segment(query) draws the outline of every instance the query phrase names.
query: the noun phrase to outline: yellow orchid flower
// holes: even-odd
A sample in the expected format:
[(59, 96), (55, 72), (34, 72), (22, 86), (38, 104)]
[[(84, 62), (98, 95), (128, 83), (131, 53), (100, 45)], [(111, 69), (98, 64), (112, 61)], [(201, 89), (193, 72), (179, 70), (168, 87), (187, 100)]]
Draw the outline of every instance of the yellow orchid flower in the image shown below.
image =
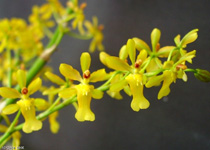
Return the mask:
[[(43, 95), (48, 95), (49, 105), (49, 106), (53, 103), (54, 99), (54, 97), (68, 85), (69, 86), (73, 87), (72, 81), (68, 81), (66, 82), (61, 78), (57, 75), (53, 73), (48, 71), (48, 72), (45, 73), (45, 76), (52, 82), (58, 85), (59, 86), (61, 87), (57, 88), (56, 88), (52, 86), (49, 88), (43, 91)], [(59, 131), (60, 125), (58, 121), (56, 120), (57, 116), (58, 118), (59, 112), (57, 111), (55, 112), (50, 115), (49, 116), (50, 129), (52, 133), (56, 134)]]
[(161, 88), (158, 94), (158, 99), (160, 99), (165, 96), (167, 96), (170, 92), (170, 87), (171, 83), (175, 82), (177, 78), (182, 79), (186, 82), (187, 80), (187, 76), (185, 72), (185, 70), (187, 69), (187, 65), (186, 67), (185, 63), (187, 61), (191, 63), (192, 62), (192, 58), (196, 57), (195, 56), (196, 51), (195, 50), (188, 53), (187, 53), (180, 58), (178, 59), (180, 60), (175, 63), (172, 61), (166, 61), (164, 64), (163, 69), (165, 69), (165, 71), (163, 71), (163, 74), (157, 76), (153, 76), (146, 84), (146, 87), (149, 88), (153, 86), (157, 86), (158, 85), (163, 81), (162, 87)]
[(56, 88), (52, 87), (47, 89), (43, 91), (43, 95), (47, 95), (51, 96), (49, 95), (53, 96), (53, 97), (66, 87), (68, 84), (68, 86), (72, 86), (72, 82), (71, 81), (67, 81), (67, 83), (61, 78), (57, 75), (51, 72), (47, 71), (46, 73), (45, 71), (45, 75), (47, 78), (48, 79), (53, 83), (54, 83), (60, 87), (58, 88)]
[(0, 20), (0, 26), (1, 30), (0, 31), (0, 51), (1, 53), (4, 49), (15, 50), (19, 49), (20, 39), (22, 32), (23, 32), (27, 29), (27, 25), (25, 21), (22, 19), (17, 18), (13, 18), (10, 20), (6, 19)]
[(49, 4), (51, 5), (52, 11), (52, 12), (60, 15), (61, 16), (65, 15), (66, 11), (65, 9), (59, 1), (60, 0), (48, 0)]
[(182, 40), (180, 40), (181, 36), (179, 35), (178, 35), (174, 38), (175, 44), (178, 45), (176, 46), (180, 48), (184, 48), (188, 45), (187, 44), (194, 42), (197, 38), (198, 36), (197, 31), (198, 33), (198, 29), (194, 29), (192, 30), (185, 35)]
[(150, 49), (149, 45), (145, 42), (142, 40), (138, 38), (133, 38), (134, 42), (135, 40), (135, 45), (136, 49), (140, 51), (142, 50), (146, 50), (147, 52), (150, 56), (149, 58), (148, 56), (148, 60), (150, 60), (150, 62), (146, 69), (147, 72), (150, 72), (155, 71), (161, 68), (162, 67), (162, 63), (160, 59), (158, 57), (154, 57), (152, 56), (167, 55), (165, 54), (169, 52), (164, 50), (166, 49), (162, 49), (160, 53), (159, 51), (160, 49), (160, 45), (159, 43), (161, 35), (161, 33), (159, 29), (155, 28), (151, 33), (151, 41), (152, 49)]
[(78, 2), (78, 0), (74, 0), (73, 2), (69, 2), (67, 3), (68, 7), (72, 9), (74, 13), (73, 13), (67, 17), (70, 18), (74, 18), (73, 22), (72, 20), (72, 25), (73, 29), (79, 28), (78, 29), (80, 33), (80, 34), (84, 34), (85, 32), (83, 26), (85, 18), (85, 16), (83, 12), (85, 7), (86, 7), (87, 4), (86, 3), (82, 3), (79, 7)]
[[(145, 81), (145, 77), (141, 71), (144, 65), (143, 65), (147, 60), (147, 54), (146, 50), (141, 50), (138, 56), (136, 58), (136, 45), (134, 40), (130, 38), (127, 42), (126, 46), (122, 46), (120, 53), (120, 58), (112, 56), (110, 56), (105, 53), (104, 52), (100, 53), (100, 58), (102, 62), (103, 63), (108, 67), (115, 70), (129, 73), (129, 75), (125, 77), (122, 77), (120, 81), (112, 84), (111, 85), (109, 90), (114, 92), (118, 92), (124, 88), (125, 87), (129, 85), (131, 95), (133, 95), (133, 99), (131, 102), (131, 107), (134, 111), (138, 111), (141, 109), (147, 109), (150, 105), (148, 100), (143, 96), (143, 89)], [(128, 55), (132, 64), (130, 65), (125, 61), (127, 57)]]
[(63, 98), (69, 98), (75, 95), (77, 95), (78, 107), (75, 117), (78, 121), (93, 121), (95, 120), (95, 116), (90, 107), (91, 100), (92, 98), (97, 99), (101, 99), (103, 95), (103, 92), (97, 89), (95, 89), (93, 85), (89, 85), (89, 82), (96, 82), (105, 80), (105, 78), (106, 74), (105, 69), (101, 69), (92, 73), (90, 73), (89, 69), (91, 62), (91, 58), (88, 52), (83, 52), (80, 58), (81, 68), (83, 73), (82, 77), (81, 77), (79, 72), (71, 66), (66, 64), (61, 64), (59, 69), (60, 69), (61, 74), (65, 77), (71, 80), (75, 80), (80, 82), (80, 84), (76, 85), (73, 87), (67, 88), (60, 92), (59, 96)]
[(42, 82), (40, 78), (38, 78), (31, 82), (27, 88), (26, 85), (26, 75), (24, 71), (22, 70), (18, 70), (17, 73), (17, 77), (18, 83), (21, 89), (21, 92), (17, 91), (16, 89), (5, 87), (1, 87), (0, 90), (0, 94), (2, 97), (9, 98), (19, 98), (20, 100), (15, 104), (11, 104), (7, 106), (3, 109), (3, 113), (6, 114), (12, 114), (16, 112), (16, 111), (20, 109), (23, 116), (25, 120), (25, 122), (23, 126), (23, 131), (26, 133), (31, 133), (32, 131), (36, 131), (41, 129), (42, 127), (42, 123), (41, 121), (36, 119), (36, 114), (34, 101), (38, 100), (28, 97), (40, 89), (41, 87)]
[[(43, 99), (39, 98), (36, 99), (35, 104), (36, 108), (40, 111), (42, 111), (46, 110), (52, 105), (54, 101), (54, 97), (58, 94), (58, 92), (62, 90), (57, 88), (55, 89), (54, 87), (50, 87), (48, 90), (44, 90), (43, 95), (48, 95), (48, 102)], [(56, 120), (59, 114), (59, 113), (60, 112), (56, 111), (51, 114), (50, 114), (48, 118), (51, 132), (54, 134), (55, 134), (59, 131), (60, 125), (58, 121)], [(52, 74), (49, 72), (45, 73), (48, 74)], [(53, 74), (54, 77), (54, 75), (58, 77), (57, 75)]]
[(52, 36), (49, 30), (47, 29), (52, 27), (54, 26), (54, 22), (51, 20), (50, 20), (52, 16), (52, 11), (51, 6), (47, 3), (39, 7), (37, 6), (33, 6), (32, 10), (32, 14), (29, 17), (29, 21), (35, 30), (37, 30), (38, 35), (41, 35), (39, 36), (44, 37), (44, 34), (42, 33), (46, 33), (50, 38)]
[(86, 27), (88, 30), (89, 34), (93, 36), (93, 38), (90, 44), (89, 49), (90, 52), (94, 52), (97, 48), (100, 51), (104, 51), (104, 47), (102, 43), (104, 37), (102, 31), (104, 28), (104, 26), (103, 25), (99, 25), (98, 27), (98, 21), (97, 17), (93, 17), (93, 23), (92, 23), (89, 21), (85, 21), (85, 23), (84, 23)]

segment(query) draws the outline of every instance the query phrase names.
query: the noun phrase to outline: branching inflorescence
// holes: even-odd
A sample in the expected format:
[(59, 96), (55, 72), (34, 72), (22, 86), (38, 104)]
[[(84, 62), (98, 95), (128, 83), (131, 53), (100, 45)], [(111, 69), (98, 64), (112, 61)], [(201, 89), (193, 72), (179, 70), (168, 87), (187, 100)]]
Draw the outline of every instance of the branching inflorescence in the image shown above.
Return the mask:
[[(0, 59), (1, 63), (0, 78), (2, 85), (0, 89), (0, 94), (2, 97), (0, 105), (1, 116), (0, 121), (5, 120), (5, 124), (0, 124), (0, 132), (4, 133), (0, 139), (0, 147), (12, 138), (14, 147), (20, 146), (21, 130), (26, 133), (41, 130), (43, 121), (48, 118), (52, 133), (57, 133), (60, 127), (56, 119), (59, 113), (59, 110), (71, 104), (76, 108), (75, 118), (79, 121), (95, 121), (95, 115), (91, 109), (91, 99), (102, 99), (104, 92), (116, 99), (122, 99), (121, 91), (123, 90), (128, 96), (132, 97), (130, 107), (135, 111), (142, 109), (146, 109), (151, 105), (148, 99), (144, 96), (143, 92), (144, 88), (150, 88), (154, 86), (161, 86), (157, 98), (161, 99), (170, 93), (170, 85), (180, 79), (186, 82), (187, 78), (186, 72), (190, 72), (194, 73), (195, 77), (201, 81), (206, 82), (210, 82), (210, 73), (205, 70), (188, 68), (187, 66), (195, 56), (197, 50), (189, 51), (186, 50), (187, 45), (195, 41), (198, 37), (197, 33), (199, 29), (195, 29), (186, 34), (182, 39), (179, 34), (174, 38), (175, 46), (168, 46), (160, 47), (159, 41), (161, 36), (160, 30), (156, 28), (151, 32), (151, 47), (144, 41), (136, 37), (128, 40), (126, 44), (122, 46), (119, 52), (119, 56), (111, 56), (105, 52), (102, 44), (103, 36), (102, 32), (103, 26), (98, 24), (98, 19), (94, 16), (92, 22), (85, 19), (83, 11), (87, 3), (78, 4), (78, 0), (69, 0), (65, 8), (56, 0), (48, 0), (46, 4), (33, 7), (32, 13), (29, 17), (29, 23), (22, 19), (17, 18), (0, 20)], [(104, 68), (94, 71), (89, 70), (91, 63), (91, 55), (87, 52), (82, 53), (80, 60), (82, 75), (70, 65), (62, 63), (59, 69), (63, 77), (60, 77), (52, 72), (45, 64), (59, 44), (64, 34), (80, 39), (92, 39), (89, 49), (93, 53), (96, 49), (100, 50), (100, 61), (107, 67), (114, 70), (108, 73)], [(43, 73), (54, 84), (50, 87), (42, 86)], [(36, 98), (32, 95), (37, 91), (41, 91), (48, 98)], [(42, 41), (46, 36), (50, 42), (44, 47)], [(12, 123), (7, 115), (13, 114), (17, 113)], [(18, 121), (21, 113), (26, 121), (19, 124)], [(104, 82), (101, 86), (95, 87), (93, 83)], [(51, 27), (58, 25), (53, 33)]]

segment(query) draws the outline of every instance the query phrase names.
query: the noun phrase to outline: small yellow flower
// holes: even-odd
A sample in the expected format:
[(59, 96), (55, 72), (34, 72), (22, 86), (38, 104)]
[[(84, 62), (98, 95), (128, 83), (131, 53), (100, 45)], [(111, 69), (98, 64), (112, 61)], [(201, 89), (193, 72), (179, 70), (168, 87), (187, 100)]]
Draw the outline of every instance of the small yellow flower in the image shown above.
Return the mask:
[(93, 23), (89, 22), (90, 21), (85, 21), (85, 25), (88, 30), (89, 34), (93, 36), (93, 38), (90, 44), (89, 49), (90, 52), (94, 52), (97, 48), (100, 51), (104, 51), (104, 47), (102, 43), (102, 42), (104, 38), (102, 31), (104, 27), (103, 25), (99, 25), (98, 27), (98, 19), (95, 17), (93, 17)]
[(37, 30), (38, 35), (41, 35), (39, 36), (44, 37), (44, 34), (42, 33), (46, 33), (49, 36), (51, 36), (51, 34), (48, 29), (49, 28), (53, 27), (54, 26), (54, 22), (51, 20), (50, 20), (52, 16), (52, 10), (50, 4), (47, 4), (47, 3), (39, 7), (37, 6), (33, 6), (32, 13), (29, 17), (29, 21), (32, 27), (36, 30)]
[(159, 29), (155, 28), (154, 28), (151, 34), (151, 41), (152, 49), (150, 49), (149, 45), (145, 42), (142, 40), (138, 38), (133, 38), (133, 39), (135, 42), (136, 49), (140, 51), (143, 50), (147, 51), (147, 53), (151, 56), (147, 58), (149, 59), (147, 60), (151, 59), (149, 64), (146, 69), (147, 72), (150, 72), (155, 71), (161, 68), (162, 67), (162, 63), (160, 59), (157, 57), (153, 57), (155, 56), (159, 56), (159, 55), (163, 56), (167, 54), (166, 53), (168, 54), (168, 51), (165, 51), (165, 49), (160, 49), (160, 45), (159, 43), (161, 35), (161, 33)]
[(7, 106), (3, 109), (3, 113), (6, 114), (12, 114), (16, 112), (16, 111), (20, 109), (23, 116), (25, 120), (25, 122), (23, 126), (23, 131), (26, 133), (31, 133), (32, 131), (36, 131), (41, 129), (42, 127), (42, 123), (41, 121), (36, 119), (36, 113), (34, 101), (36, 101), (37, 100), (29, 97), (31, 95), (40, 89), (41, 87), (42, 82), (40, 78), (38, 78), (31, 82), (27, 88), (26, 85), (26, 75), (24, 71), (22, 70), (18, 70), (17, 75), (17, 77), (18, 83), (21, 89), (21, 92), (17, 91), (16, 89), (5, 87), (1, 87), (0, 90), (0, 94), (2, 97), (9, 98), (20, 98), (20, 100), (15, 104), (11, 104)]
[(182, 79), (185, 81), (187, 81), (187, 76), (184, 70), (188, 68), (187, 67), (185, 64), (186, 60), (187, 61), (191, 63), (192, 62), (192, 58), (196, 57), (195, 56), (196, 51), (195, 50), (185, 54), (185, 55), (179, 58), (179, 60), (175, 63), (172, 61), (166, 61), (164, 64), (163, 69), (165, 69), (165, 71), (163, 71), (163, 74), (150, 78), (150, 80), (146, 83), (146, 87), (149, 88), (153, 86), (157, 86), (158, 85), (163, 81), (162, 87), (161, 88), (158, 94), (158, 99), (160, 99), (165, 96), (167, 96), (170, 92), (170, 87), (171, 83), (175, 82), (177, 78)]
[(143, 87), (144, 87), (143, 83), (143, 79), (142, 75), (138, 74), (131, 74), (126, 77), (126, 81), (127, 81), (130, 87), (131, 92), (133, 96), (133, 99), (131, 103), (131, 108), (135, 111), (139, 111), (141, 109), (146, 109), (148, 108), (150, 104), (148, 100), (144, 97), (143, 92)]
[(52, 11), (52, 12), (60, 15), (61, 16), (65, 15), (66, 11), (65, 9), (59, 1), (60, 0), (48, 0), (50, 5), (51, 5)]
[(95, 99), (101, 99), (103, 95), (103, 92), (97, 89), (95, 89), (93, 85), (89, 85), (89, 82), (96, 82), (105, 80), (106, 74), (105, 70), (101, 69), (92, 73), (90, 73), (89, 69), (91, 61), (91, 58), (89, 54), (85, 52), (84, 54), (83, 52), (80, 58), (81, 64), (81, 68), (83, 73), (83, 77), (81, 77), (79, 72), (71, 66), (66, 64), (61, 64), (59, 69), (62, 75), (71, 80), (75, 80), (80, 82), (80, 84), (76, 85), (73, 87), (67, 88), (60, 92), (59, 96), (63, 98), (69, 98), (75, 95), (77, 95), (78, 107), (75, 117), (78, 121), (93, 121), (95, 120), (95, 116), (90, 107), (90, 105), (92, 97)]
[(85, 18), (85, 16), (83, 12), (85, 7), (86, 7), (87, 4), (86, 3), (82, 3), (79, 7), (78, 2), (78, 0), (74, 0), (73, 2), (68, 2), (67, 4), (70, 8), (71, 9), (73, 10), (73, 13), (68, 16), (68, 18), (74, 18), (73, 22), (72, 20), (72, 25), (73, 29), (74, 29), (78, 28), (79, 32), (81, 33), (79, 34), (84, 34), (85, 32), (83, 26)]
[(1, 30), (0, 31), (0, 51), (1, 53), (4, 49), (15, 50), (19, 49), (20, 39), (22, 32), (23, 32), (27, 29), (27, 25), (26, 23), (23, 19), (13, 18), (10, 20), (6, 19), (0, 20), (0, 26)]
[[(113, 92), (118, 92), (123, 89), (129, 85), (129, 91), (128, 93), (133, 96), (133, 100), (131, 102), (131, 107), (134, 111), (138, 111), (141, 109), (147, 109), (150, 105), (148, 100), (143, 96), (143, 89), (145, 81), (145, 77), (141, 71), (143, 67), (144, 62), (147, 61), (147, 53), (145, 50), (141, 50), (138, 56), (136, 58), (136, 45), (133, 39), (129, 39), (127, 42), (127, 45), (122, 47), (120, 53), (120, 58), (112, 56), (110, 56), (103, 52), (100, 54), (100, 58), (102, 62), (103, 63), (110, 68), (119, 71), (125, 72), (125, 73), (129, 74), (129, 75), (125, 77), (121, 77), (118, 82), (114, 83), (112, 83), (109, 90)], [(128, 64), (126, 60), (127, 56), (129, 56), (131, 63), (131, 65)]]

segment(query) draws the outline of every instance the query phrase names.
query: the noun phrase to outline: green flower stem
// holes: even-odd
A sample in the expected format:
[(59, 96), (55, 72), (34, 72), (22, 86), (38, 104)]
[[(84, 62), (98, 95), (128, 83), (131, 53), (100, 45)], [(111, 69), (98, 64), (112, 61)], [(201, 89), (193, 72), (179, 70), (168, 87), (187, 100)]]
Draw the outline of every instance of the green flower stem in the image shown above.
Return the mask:
[(170, 61), (172, 56), (173, 52), (178, 49), (177, 47), (171, 50), (167, 59), (167, 61)]
[(162, 64), (159, 62), (157, 57), (156, 56), (155, 61), (159, 68), (162, 68)]
[(12, 138), (11, 134), (7, 139), (3, 141), (4, 142), (0, 144), (0, 148), (1, 148)]
[(151, 57), (150, 55), (149, 60), (147, 60), (146, 64), (144, 66), (141, 70), (140, 72), (143, 73), (146, 69), (150, 63), (151, 61), (154, 57)]
[(74, 96), (64, 101), (63, 103), (59, 104), (52, 109), (49, 109), (42, 113), (37, 116), (37, 119), (40, 120), (44, 119), (45, 118), (54, 112), (59, 110), (77, 101), (77, 97), (75, 94)]
[(58, 97), (55, 101), (48, 109), (49, 112), (51, 110), (60, 102), (61, 98), (62, 97)]
[(197, 72), (196, 69), (191, 69), (189, 68), (183, 71), (187, 72), (191, 72), (196, 73)]
[[(42, 56), (37, 58), (37, 59), (27, 74), (27, 86), (32, 80), (39, 72), (45, 65), (47, 62), (50, 56), (54, 51), (55, 50), (49, 52), (51, 53), (46, 53), (46, 50), (43, 52), (44, 56), (42, 54)], [(54, 49), (57, 47), (61, 40), (63, 36), (63, 33), (59, 28), (58, 26), (52, 38), (49, 42), (46, 48), (47, 48), (47, 50), (50, 48), (54, 46)], [(15, 102), (17, 100), (15, 99), (11, 99), (9, 98), (4, 100), (4, 105), (5, 105), (4, 107), (10, 104)], [(15, 88), (20, 91), (20, 87), (17, 85)], [(0, 120), (1, 122), (2, 118), (0, 115)], [(3, 108), (2, 106), (1, 108)], [(1, 109), (0, 111), (1, 113)]]
[[(64, 101), (63, 103), (59, 104), (53, 108), (51, 109), (49, 109), (45, 111), (44, 112), (39, 114), (36, 118), (39, 120), (41, 120), (45, 118), (54, 112), (59, 110), (77, 101), (77, 99), (76, 95)], [(14, 132), (22, 129), (23, 128), (23, 124), (25, 123), (23, 123), (15, 127), (14, 126), (16, 122), (20, 115), (20, 111), (19, 111), (10, 127), (0, 139), (0, 143), (2, 147), (4, 142), (5, 143), (4, 141), (10, 137), (13, 132), (14, 134)]]
[(156, 71), (143, 74), (147, 76), (147, 77), (151, 77), (157, 75), (165, 70), (166, 69), (159, 69)]
[(107, 80), (104, 84), (97, 88), (98, 90), (105, 91), (109, 89), (109, 85), (108, 85), (111, 81), (117, 74), (122, 73), (121, 71), (117, 71), (108, 79), (110, 80)]
[(4, 145), (1, 145), (5, 143), (3, 142), (8, 139), (10, 135), (14, 132), (14, 127), (18, 120), (20, 116), (21, 112), (20, 110), (19, 110), (15, 118), (8, 129), (2, 137), (1, 136), (0, 143), (0, 148)]

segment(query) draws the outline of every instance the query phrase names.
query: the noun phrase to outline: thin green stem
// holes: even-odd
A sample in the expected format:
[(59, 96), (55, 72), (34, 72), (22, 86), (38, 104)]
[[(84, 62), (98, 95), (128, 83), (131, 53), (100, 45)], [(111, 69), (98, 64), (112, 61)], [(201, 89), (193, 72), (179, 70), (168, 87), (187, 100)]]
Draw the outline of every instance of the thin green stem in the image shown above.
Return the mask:
[(173, 52), (178, 49), (177, 47), (171, 50), (167, 59), (167, 61), (170, 61), (172, 56)]
[(142, 69), (141, 69), (140, 73), (143, 73), (146, 69), (150, 63), (151, 61), (154, 57), (152, 57), (150, 56), (148, 60)]
[[(59, 104), (53, 108), (51, 109), (49, 109), (45, 111), (44, 112), (39, 114), (36, 118), (39, 120), (41, 120), (45, 118), (54, 112), (59, 110), (77, 101), (77, 99), (76, 95), (74, 96), (73, 96), (70, 98), (64, 101), (63, 103)], [(7, 132), (5, 132), (5, 134), (0, 138), (0, 142), (1, 146), (3, 142), (4, 143), (5, 140), (9, 138), (10, 135), (16, 131), (20, 130), (24, 127), (23, 126), (24, 123), (21, 124), (15, 127), (14, 126), (17, 121), (17, 119), (18, 119), (20, 115), (20, 111), (19, 111)]]
[(11, 135), (0, 144), (0, 148), (1, 148), (10, 140), (12, 136)]
[(148, 76), (146, 77), (151, 77), (157, 75), (165, 70), (166, 69), (162, 69), (162, 68), (158, 70), (153, 72), (145, 73), (144, 75)]
[(159, 68), (162, 68), (162, 64), (159, 62), (157, 57), (156, 56), (155, 61)]
[[(76, 95), (72, 97), (64, 101), (64, 102), (59, 104), (52, 109), (51, 110), (47, 110), (42, 113), (40, 113), (37, 117), (38, 120), (41, 120), (45, 118), (54, 112), (59, 110), (77, 101), (77, 99)], [(19, 125), (14, 128), (13, 132), (17, 131), (22, 129), (23, 125), (23, 123)]]
[(0, 149), (2, 147), (2, 143), (4, 143), (4, 142), (8, 137), (9, 139), (9, 137), (14, 131), (14, 127), (18, 120), (20, 116), (21, 112), (20, 110), (19, 110), (16, 116), (8, 129), (0, 139), (0, 146), (1, 144)]
[(55, 101), (48, 109), (49, 112), (51, 110), (60, 102), (61, 98), (62, 97), (58, 97)]
[(191, 72), (196, 73), (197, 72), (196, 69), (193, 69), (189, 68), (183, 71), (187, 72)]
[[(48, 56), (42, 57), (38, 57), (33, 65), (30, 69), (27, 74), (27, 86), (32, 80), (39, 72), (45, 65), (47, 62), (48, 57), (50, 57), (50, 56), (54, 51), (49, 52), (51, 53), (47, 53), (45, 54), (45, 51), (42, 53), (46, 55)], [(49, 48), (54, 46), (56, 48), (57, 46), (60, 42), (63, 36), (63, 32), (60, 31), (59, 27), (58, 27), (55, 32), (52, 38), (49, 42), (46, 48), (48, 49)], [(2, 104), (5, 106), (0, 106), (1, 109), (2, 107), (3, 108), (8, 105), (15, 102), (16, 100), (17, 99), (13, 99), (7, 98), (6, 100), (5, 98), (5, 103)], [(20, 87), (18, 85), (14, 88), (17, 89), (19, 91), (20, 91)], [(0, 120), (1, 122), (2, 118), (0, 115)], [(0, 113), (2, 110), (0, 109)]]
[(118, 71), (114, 72), (114, 74), (108, 79), (110, 80), (107, 80), (104, 84), (97, 88), (99, 90), (104, 91), (108, 89), (110, 87), (108, 85), (117, 74), (122, 73), (121, 71)]

